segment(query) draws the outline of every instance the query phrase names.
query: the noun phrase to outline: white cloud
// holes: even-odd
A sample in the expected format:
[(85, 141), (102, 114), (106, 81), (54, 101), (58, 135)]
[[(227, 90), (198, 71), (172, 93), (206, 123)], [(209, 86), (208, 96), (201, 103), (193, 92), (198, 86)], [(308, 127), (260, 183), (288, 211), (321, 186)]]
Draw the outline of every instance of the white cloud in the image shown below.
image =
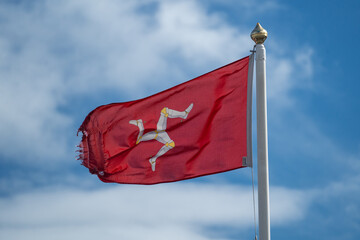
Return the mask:
[(226, 6), (232, 9), (235, 9), (239, 14), (244, 15), (248, 17), (251, 17), (255, 15), (257, 16), (261, 16), (265, 13), (274, 12), (272, 11), (277, 11), (284, 8), (284, 5), (281, 5), (278, 1), (274, 0), (255, 0), (251, 1), (241, 0), (229, 0), (225, 1), (219, 0), (207, 0), (202, 2), (208, 3), (208, 2)]
[(282, 53), (277, 54), (276, 51), (268, 56), (267, 61), (268, 67), (267, 65), (268, 74), (267, 81), (268, 87), (267, 91), (269, 100), (278, 108), (293, 107), (296, 103), (296, 99), (290, 95), (296, 90), (303, 89), (311, 89), (312, 85), (313, 65), (313, 49), (308, 47), (303, 49), (295, 51), (296, 52), (290, 55), (289, 52), (285, 58)]
[[(83, 191), (67, 189), (45, 191), (17, 195), (11, 198), (4, 198), (0, 200), (0, 226), (0, 235), (2, 239), (72, 239), (76, 237), (91, 239), (96, 239), (108, 237), (115, 237), (122, 239), (210, 239), (205, 227), (216, 226), (222, 226), (240, 230), (252, 229), (253, 222), (251, 194), (251, 188), (239, 186), (199, 184), (181, 184), (177, 183), (152, 186), (127, 186), (113, 187), (103, 190)], [(274, 226), (292, 221), (300, 220), (306, 212), (308, 207), (306, 203), (310, 200), (310, 196), (303, 192), (273, 187), (272, 192), (272, 219)]]
[(64, 156), (65, 141), (65, 137), (62, 133), (72, 121), (69, 117), (60, 113), (57, 109), (63, 100), (59, 93), (59, 89), (62, 89), (61, 80), (58, 72), (53, 71), (54, 67), (51, 60), (49, 62), (41, 56), (39, 56), (41, 51), (35, 47), (16, 50), (12, 50), (13, 46), (3, 46), (10, 45), (11, 40), (7, 40), (6, 43), (0, 46), (0, 51), (5, 55), (0, 61), (0, 109), (1, 113), (0, 122), (0, 129), (1, 133), (0, 144), (1, 151), (6, 157), (22, 159), (22, 161), (29, 160), (29, 156), (36, 158), (40, 158), (44, 154), (48, 160)]
[(306, 211), (303, 209), (307, 209), (312, 201), (314, 200), (311, 191), (297, 190), (278, 187), (272, 188), (271, 186), (270, 191), (271, 217), (271, 221), (273, 225), (282, 224), (286, 224), (292, 221), (295, 221), (306, 217)]

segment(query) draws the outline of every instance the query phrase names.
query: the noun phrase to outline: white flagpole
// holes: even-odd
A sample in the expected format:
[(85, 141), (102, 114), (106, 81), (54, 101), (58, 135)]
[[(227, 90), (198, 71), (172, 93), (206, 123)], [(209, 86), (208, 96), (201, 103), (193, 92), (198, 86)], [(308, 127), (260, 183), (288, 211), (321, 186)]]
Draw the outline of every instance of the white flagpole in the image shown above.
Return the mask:
[(267, 33), (265, 29), (264, 30), (258, 22), (251, 34), (251, 37), (256, 44), (256, 93), (257, 115), (257, 145), (258, 191), (258, 200), (259, 222), (259, 240), (270, 240), (270, 217), (269, 194), (268, 158), (268, 147), (267, 124), (267, 109), (266, 86), (266, 51), (263, 44), (267, 37)]

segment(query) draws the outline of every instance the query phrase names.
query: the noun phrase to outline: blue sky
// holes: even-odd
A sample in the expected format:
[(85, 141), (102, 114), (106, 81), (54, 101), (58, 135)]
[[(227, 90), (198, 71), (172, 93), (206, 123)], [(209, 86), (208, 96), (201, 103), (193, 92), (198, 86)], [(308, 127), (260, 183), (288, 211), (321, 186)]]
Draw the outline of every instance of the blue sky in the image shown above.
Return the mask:
[(249, 35), (258, 21), (270, 34), (266, 43), (267, 55), (269, 153), (272, 239), (360, 239), (360, 158), (359, 99), (358, 48), (360, 13), (360, 1), (234, 1), (209, 0), (179, 1), (154, 0), (148, 1), (105, 1), (65, 0), (60, 3), (56, 1), (0, 1), (0, 239), (95, 239), (113, 237), (120, 239), (253, 239), (253, 227), (251, 177), (249, 168), (181, 182), (152, 186), (119, 185), (102, 183), (75, 160), (75, 146), (79, 141), (76, 132), (88, 112), (100, 105), (142, 98), (183, 82), (249, 54), (253, 44)]

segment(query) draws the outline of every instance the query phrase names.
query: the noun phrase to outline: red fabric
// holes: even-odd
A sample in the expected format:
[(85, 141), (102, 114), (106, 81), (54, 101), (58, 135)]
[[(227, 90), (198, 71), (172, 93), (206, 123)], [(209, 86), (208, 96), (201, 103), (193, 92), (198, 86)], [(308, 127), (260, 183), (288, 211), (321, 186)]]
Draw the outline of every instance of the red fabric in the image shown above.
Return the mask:
[[(243, 157), (247, 156), (247, 133), (246, 129), (247, 95), (247, 85), (249, 56), (194, 79), (144, 99), (122, 103), (115, 103), (101, 106), (92, 111), (85, 119), (79, 130), (84, 134), (80, 144), (81, 150), (80, 158), (84, 166), (89, 168), (90, 172), (97, 175), (103, 182), (110, 182), (140, 184), (151, 184), (177, 181), (230, 170), (243, 167), (242, 162)], [(164, 144), (156, 140), (144, 141), (136, 144), (139, 131), (138, 127), (129, 123), (130, 120), (142, 119), (145, 130), (144, 134), (156, 130), (161, 110), (165, 107), (178, 111), (183, 111), (193, 102), (193, 108), (188, 114), (187, 119), (177, 118), (167, 118), (166, 132), (176, 145), (156, 160), (156, 171), (152, 170), (149, 159), (157, 154)]]

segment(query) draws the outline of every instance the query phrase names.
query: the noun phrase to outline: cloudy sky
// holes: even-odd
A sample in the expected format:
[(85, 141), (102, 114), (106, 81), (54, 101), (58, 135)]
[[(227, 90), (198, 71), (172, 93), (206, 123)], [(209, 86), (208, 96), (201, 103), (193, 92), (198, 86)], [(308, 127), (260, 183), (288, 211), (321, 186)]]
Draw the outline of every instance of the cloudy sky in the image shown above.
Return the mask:
[(99, 105), (142, 98), (176, 85), (247, 55), (254, 45), (248, 35), (259, 21), (268, 31), (267, 49), (268, 113), (272, 239), (360, 239), (360, 160), (359, 95), (360, 82), (357, 61), (360, 17), (360, 2), (348, 0), (341, 1), (292, 1), (278, 0), (264, 1), (176, 0), (108, 0), (98, 1), (78, 0), (50, 1), (1, 0), (0, 7), (0, 239), (120, 239), (189, 239), (198, 240), (221, 239), (254, 239), (254, 233), (251, 176), (251, 169), (243, 169), (182, 182), (151, 186), (122, 185), (102, 183), (76, 160), (75, 147), (80, 140), (76, 133), (86, 114)]

